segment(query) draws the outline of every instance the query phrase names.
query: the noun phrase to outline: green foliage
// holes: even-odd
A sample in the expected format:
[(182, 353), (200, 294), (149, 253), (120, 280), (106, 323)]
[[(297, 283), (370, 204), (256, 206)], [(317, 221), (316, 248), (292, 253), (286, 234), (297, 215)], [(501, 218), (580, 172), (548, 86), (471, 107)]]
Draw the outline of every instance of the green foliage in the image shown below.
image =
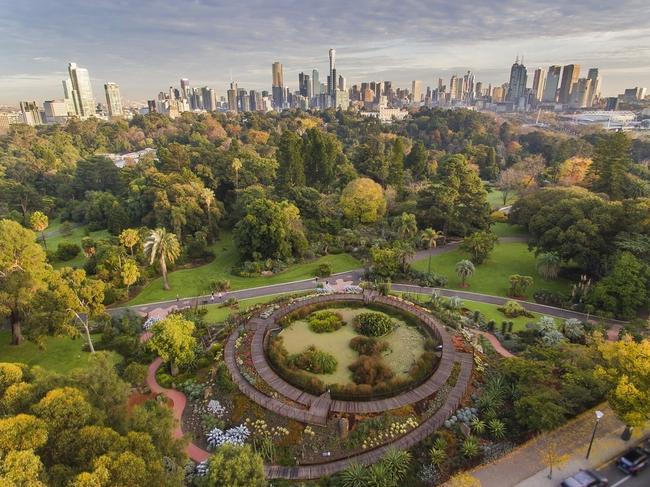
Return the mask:
[(389, 343), (372, 337), (358, 336), (351, 339), (350, 343), (350, 347), (360, 355), (378, 355), (385, 351), (389, 348)]
[(498, 310), (502, 312), (506, 317), (511, 318), (515, 318), (521, 316), (532, 317), (533, 315), (526, 310), (521, 304), (516, 301), (511, 300), (506, 302), (506, 303), (503, 307), (499, 307)]
[(339, 480), (341, 487), (397, 487), (403, 479), (404, 480), (409, 469), (412, 458), (410, 453), (407, 451), (392, 449), (387, 452), (379, 463), (368, 467), (353, 463), (339, 475)]
[(477, 439), (470, 436), (463, 441), (461, 448), (463, 455), (469, 458), (473, 458), (479, 455), (480, 451), (480, 446)]
[(316, 333), (323, 333), (336, 331), (346, 324), (340, 313), (327, 310), (320, 310), (322, 311), (317, 311), (310, 315), (307, 319), (310, 329)]
[(484, 262), (498, 241), (498, 236), (490, 231), (479, 231), (481, 232), (476, 232), (464, 238), (460, 245), (460, 249), (469, 255), (473, 263), (478, 265)]
[(615, 200), (620, 200), (630, 196), (629, 171), (632, 164), (631, 151), (631, 140), (622, 130), (602, 137), (596, 145), (592, 162), (588, 172), (593, 179), (591, 187), (593, 191), (605, 193)]
[(455, 265), (456, 272), (461, 282), (461, 287), (465, 287), (468, 279), (474, 274), (475, 270), (474, 264), (468, 260), (461, 260)]
[(332, 266), (326, 263), (322, 263), (324, 264), (319, 264), (317, 268), (316, 267), (315, 275), (319, 277), (329, 277), (332, 273)]
[(555, 253), (551, 252), (547, 252), (539, 255), (537, 259), (537, 269), (539, 274), (545, 279), (553, 279), (557, 278), (560, 269), (561, 261), (560, 257)]
[(310, 346), (304, 351), (297, 354), (291, 355), (287, 358), (287, 362), (290, 366), (316, 374), (329, 374), (334, 373), (337, 367), (338, 363), (335, 357), (312, 346)]
[(370, 251), (372, 263), (372, 269), (374, 273), (383, 278), (392, 278), (399, 272), (401, 264), (400, 261), (400, 254), (397, 248), (386, 248), (372, 247)]
[(295, 187), (304, 186), (306, 181), (304, 163), (304, 156), (302, 152), (302, 139), (294, 132), (286, 130), (282, 134), (278, 146), (277, 158), (279, 163), (278, 170), (278, 188), (283, 192)]
[(513, 297), (518, 297), (525, 296), (528, 290), (533, 284), (533, 278), (530, 276), (524, 276), (516, 274), (509, 276), (510, 286), (509, 295)]
[(356, 331), (366, 336), (373, 337), (380, 337), (388, 334), (394, 329), (395, 324), (389, 316), (383, 313), (371, 312), (361, 313), (355, 316), (353, 321)]
[(172, 374), (175, 374), (177, 368), (186, 366), (193, 362), (197, 343), (193, 334), (195, 327), (194, 323), (185, 319), (181, 315), (175, 314), (171, 314), (164, 319), (155, 323), (151, 330), (152, 334), (151, 338), (147, 343), (148, 347), (162, 358), (166, 362), (170, 363), (172, 368)]
[(500, 440), (504, 438), (506, 433), (506, 428), (504, 422), (496, 418), (494, 418), (489, 420), (487, 425), (491, 436), (496, 440)]
[(382, 217), (386, 211), (386, 203), (382, 187), (369, 178), (357, 178), (350, 182), (344, 189), (341, 195), (340, 202), (341, 209), (345, 217), (352, 221), (360, 223), (375, 223)]
[(266, 485), (263, 460), (261, 456), (254, 452), (250, 445), (236, 446), (227, 444), (220, 447), (208, 460), (208, 472), (206, 487), (262, 487)]

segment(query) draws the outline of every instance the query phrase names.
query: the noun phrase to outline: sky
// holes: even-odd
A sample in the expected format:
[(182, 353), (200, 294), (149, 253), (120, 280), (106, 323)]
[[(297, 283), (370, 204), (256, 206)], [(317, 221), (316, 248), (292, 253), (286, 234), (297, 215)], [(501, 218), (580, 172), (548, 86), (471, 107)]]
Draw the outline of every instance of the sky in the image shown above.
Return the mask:
[(271, 89), (271, 64), (277, 60), (284, 65), (285, 84), (296, 90), (298, 73), (318, 68), (326, 82), (329, 47), (337, 50), (337, 70), (350, 84), (365, 81), (393, 80), (394, 86), (408, 87), (413, 79), (423, 80), (425, 86), (436, 86), (440, 76), (448, 86), (450, 76), (472, 70), (480, 82), (498, 84), (508, 81), (510, 66), (519, 54), (529, 70), (529, 87), (535, 67), (579, 63), (585, 76), (588, 67), (600, 67), (603, 95), (614, 95), (634, 86), (650, 87), (650, 0), (589, 1), (585, 0), (401, 0), (397, 1), (357, 0), (0, 0), (0, 104), (17, 105), (19, 101), (63, 98), (61, 80), (67, 76), (67, 64), (72, 61), (89, 70), (97, 100), (104, 100), (103, 83), (110, 81), (120, 84), (123, 99), (142, 101), (155, 98), (158, 92), (179, 85), (179, 78), (188, 77), (192, 86), (211, 86), (221, 97), (232, 79), (245, 89)]

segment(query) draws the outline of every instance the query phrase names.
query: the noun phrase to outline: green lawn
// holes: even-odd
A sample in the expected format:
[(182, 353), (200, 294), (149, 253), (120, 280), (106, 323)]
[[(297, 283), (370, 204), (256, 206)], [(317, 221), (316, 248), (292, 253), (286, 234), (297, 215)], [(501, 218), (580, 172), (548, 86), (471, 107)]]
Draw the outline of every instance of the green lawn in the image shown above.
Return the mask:
[[(60, 243), (73, 243), (79, 245), (81, 248), (81, 241), (86, 235), (85, 227), (77, 227), (72, 230), (71, 235), (65, 236), (59, 234), (48, 238), (46, 234), (47, 249), (50, 251), (56, 251)], [(64, 262), (58, 261), (53, 263), (53, 267), (57, 268), (66, 267), (80, 267), (84, 265), (86, 259), (82, 251), (78, 256), (71, 260)], [(104, 238), (111, 237), (107, 230), (100, 230), (98, 231), (90, 232), (90, 237), (97, 241)], [(54, 229), (48, 228), (48, 231), (52, 231), (55, 229), (60, 227), (59, 221), (55, 221)], [(38, 238), (38, 242), (42, 244), (42, 240), (39, 233)]]
[[(230, 315), (235, 311), (228, 307), (221, 307), (218, 305), (206, 305), (207, 313), (204, 320), (208, 323), (222, 323)], [(295, 295), (301, 293), (281, 293), (277, 294), (253, 298), (243, 299), (239, 301), (239, 310), (244, 311), (257, 304), (269, 302), (280, 296), (291, 294)]]
[[(465, 288), (460, 288), (460, 282), (455, 271), (455, 264), (468, 256), (457, 249), (453, 251), (441, 254), (432, 258), (432, 271), (444, 275), (449, 279), (448, 286), (449, 288), (507, 297), (509, 289), (508, 277), (513, 274), (533, 276), (534, 283), (525, 298), (530, 299), (534, 291), (541, 289), (568, 293), (570, 285), (568, 281), (561, 279), (546, 281), (537, 273), (534, 254), (529, 251), (525, 243), (513, 242), (497, 244), (490, 256), (483, 264), (477, 265), (475, 273), (469, 280), (469, 286)], [(415, 269), (427, 272), (427, 258), (412, 263)]]
[[(10, 346), (11, 333), (7, 331), (0, 331), (0, 361), (7, 362), (20, 362), (32, 366), (40, 366), (45, 369), (64, 374), (68, 373), (73, 369), (86, 366), (91, 354), (81, 350), (86, 341), (80, 337), (75, 339), (67, 337), (45, 337), (44, 342), (44, 350), (40, 349), (34, 342), (25, 341), (19, 346)], [(111, 352), (115, 363), (119, 361), (120, 357), (117, 353)], [(100, 335), (94, 335), (93, 339), (98, 340)]]
[(293, 265), (281, 273), (272, 276), (242, 277), (232, 275), (230, 271), (238, 260), (235, 245), (230, 234), (223, 233), (221, 239), (211, 247), (216, 256), (214, 260), (203, 266), (175, 271), (169, 274), (169, 279), (171, 290), (167, 291), (162, 289), (162, 278), (157, 278), (151, 282), (132, 300), (126, 305), (133, 305), (174, 299), (178, 294), (181, 298), (208, 294), (211, 280), (226, 279), (230, 281), (232, 290), (244, 289), (307, 279), (315, 277), (315, 270), (319, 264), (327, 263), (331, 266), (332, 272), (336, 273), (358, 268), (363, 266), (358, 260), (347, 254), (327, 255), (310, 262)]
[(513, 191), (509, 194), (506, 201), (506, 205), (503, 204), (503, 195), (502, 191), (495, 189), (487, 193), (487, 200), (493, 210), (496, 210), (504, 206), (509, 205), (513, 203), (517, 200), (517, 196)]
[(500, 237), (526, 237), (527, 235), (526, 230), (522, 227), (518, 225), (514, 225), (507, 223), (494, 223), (491, 228), (496, 235)]

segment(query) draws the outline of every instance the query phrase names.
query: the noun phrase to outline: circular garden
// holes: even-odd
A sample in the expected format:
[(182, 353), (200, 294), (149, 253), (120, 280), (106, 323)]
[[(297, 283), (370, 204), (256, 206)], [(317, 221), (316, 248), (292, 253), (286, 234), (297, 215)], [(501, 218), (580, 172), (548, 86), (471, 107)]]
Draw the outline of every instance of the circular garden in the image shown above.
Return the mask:
[(439, 340), (414, 316), (392, 307), (376, 303), (367, 304), (350, 300), (338, 302), (326, 302), (304, 306), (288, 313), (276, 321), (278, 328), (269, 331), (265, 341), (269, 362), (278, 375), (292, 385), (311, 394), (319, 395), (329, 390), (332, 399), (351, 400), (366, 400), (389, 397), (412, 389), (428, 378), (435, 370), (440, 360)]

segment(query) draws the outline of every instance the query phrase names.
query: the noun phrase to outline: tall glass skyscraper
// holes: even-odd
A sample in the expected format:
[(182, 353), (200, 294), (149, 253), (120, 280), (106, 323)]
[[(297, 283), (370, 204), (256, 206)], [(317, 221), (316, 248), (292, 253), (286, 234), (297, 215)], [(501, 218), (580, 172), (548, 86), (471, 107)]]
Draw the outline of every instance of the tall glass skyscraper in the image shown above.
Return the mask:
[(76, 114), (83, 119), (94, 116), (95, 112), (95, 101), (90, 80), (89, 74), (87, 69), (79, 67), (74, 63), (69, 63), (68, 70), (72, 87), (72, 97), (74, 101)]
[(117, 117), (122, 117), (124, 113), (123, 112), (123, 107), (118, 83), (109, 82), (104, 85), (105, 93), (109, 116), (111, 119)]

